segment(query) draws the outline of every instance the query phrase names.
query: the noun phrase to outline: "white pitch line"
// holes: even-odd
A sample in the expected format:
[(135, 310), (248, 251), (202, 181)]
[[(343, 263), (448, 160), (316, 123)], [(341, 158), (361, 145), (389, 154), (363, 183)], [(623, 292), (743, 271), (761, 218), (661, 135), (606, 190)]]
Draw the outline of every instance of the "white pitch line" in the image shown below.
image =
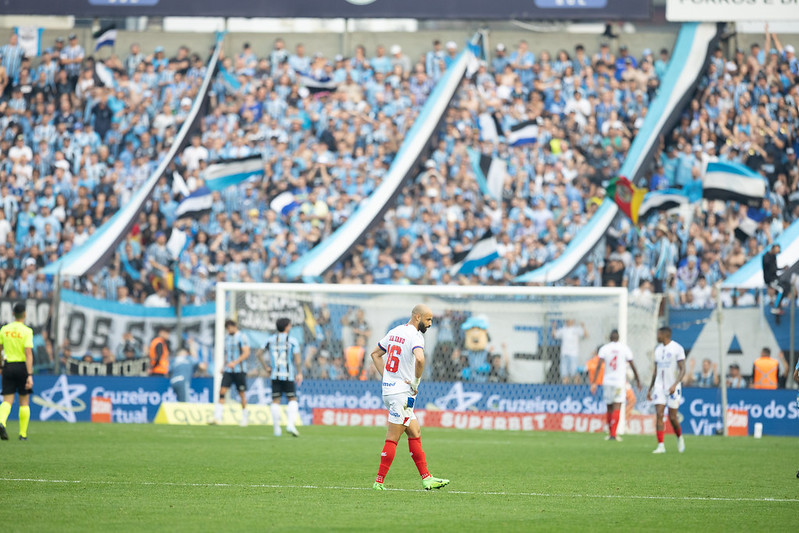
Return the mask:
[[(211, 487), (246, 488), (303, 489), (369, 491), (374, 490), (369, 487), (324, 486), (312, 485), (249, 484), (217, 483), (162, 482), (142, 481), (83, 480), (39, 479), (33, 478), (0, 478), (0, 482), (20, 482), (62, 484), (138, 485), (145, 486)], [(606, 499), (672, 500), (673, 501), (699, 501), (799, 503), (799, 499), (789, 499), (765, 497), (761, 498), (694, 497), (690, 496), (679, 497), (648, 495), (608, 495), (586, 494), (569, 494), (522, 492), (488, 491), (460, 491), (443, 489), (442, 493), (465, 495), (492, 496), (519, 496), (553, 498)], [(404, 492), (425, 492), (421, 489), (388, 488), (389, 491)]]

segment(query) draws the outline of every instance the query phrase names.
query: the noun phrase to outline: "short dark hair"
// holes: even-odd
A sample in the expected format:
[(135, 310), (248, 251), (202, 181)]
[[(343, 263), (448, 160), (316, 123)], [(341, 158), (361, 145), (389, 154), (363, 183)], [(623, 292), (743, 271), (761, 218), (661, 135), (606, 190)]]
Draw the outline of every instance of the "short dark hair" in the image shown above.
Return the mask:
[(276, 321), (276, 327), (277, 331), (282, 333), (286, 331), (291, 322), (289, 318), (284, 317), (280, 318)]
[(658, 329), (659, 332), (668, 333), (669, 336), (671, 336), (672, 332), (671, 328), (667, 326), (663, 326)]
[(224, 324), (225, 327), (236, 326), (237, 324), (235, 320), (231, 319), (227, 319)]
[(617, 342), (619, 339), (619, 335), (618, 330), (614, 329), (613, 329), (610, 334), (609, 338), (611, 342)]
[(763, 347), (762, 350), (762, 352), (767, 354), (770, 355), (771, 353), (771, 351), (769, 347)]
[(13, 307), (13, 311), (14, 317), (18, 319), (23, 317), (25, 314), (26, 310), (26, 306), (24, 302), (16, 302)]

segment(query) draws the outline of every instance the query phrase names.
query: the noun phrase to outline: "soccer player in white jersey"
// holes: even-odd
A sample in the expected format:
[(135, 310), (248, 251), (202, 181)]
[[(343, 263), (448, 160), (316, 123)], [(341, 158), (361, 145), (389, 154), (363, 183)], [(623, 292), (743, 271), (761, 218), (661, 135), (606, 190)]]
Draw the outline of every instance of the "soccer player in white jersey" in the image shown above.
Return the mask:
[[(627, 365), (632, 369), (635, 379), (636, 387), (640, 388), (640, 383), (638, 373), (633, 361), (633, 355), (629, 347), (619, 341), (619, 335), (617, 330), (612, 330), (609, 338), (610, 342), (602, 346), (598, 352), (599, 360), (595, 376), (601, 375), (602, 367), (606, 365), (603, 381), (603, 397), (607, 407), (607, 419), (609, 430), (608, 440), (622, 440), (616, 435), (621, 413), (620, 408), (626, 397)], [(594, 381), (591, 385), (591, 394), (595, 393), (598, 385)]]
[(413, 410), (416, 397), (425, 362), (423, 333), (432, 325), (433, 312), (426, 306), (420, 303), (413, 308), (409, 322), (391, 329), (378, 343), (377, 347), (370, 354), (374, 365), (382, 377), (382, 391), (383, 399), (389, 413), (385, 444), (383, 448), (377, 477), (373, 485), (374, 490), (385, 490), (383, 483), (396, 453), (397, 444), (403, 433), (407, 433), (410, 453), (422, 478), (422, 485), (425, 490), (437, 489), (446, 486), (451, 481), (433, 477), (428, 471), (424, 452), (420, 442), (421, 433), (420, 426)]
[(678, 409), (681, 401), (681, 383), (685, 373), (685, 352), (682, 346), (671, 339), (672, 333), (670, 327), (661, 327), (657, 333), (657, 339), (659, 343), (655, 349), (655, 368), (649, 390), (646, 398), (655, 404), (656, 412), (656, 429), (658, 446), (652, 453), (659, 454), (665, 453), (663, 416), (666, 405), (669, 410), (669, 419), (677, 437), (678, 452), (682, 453), (686, 449), (680, 426)]

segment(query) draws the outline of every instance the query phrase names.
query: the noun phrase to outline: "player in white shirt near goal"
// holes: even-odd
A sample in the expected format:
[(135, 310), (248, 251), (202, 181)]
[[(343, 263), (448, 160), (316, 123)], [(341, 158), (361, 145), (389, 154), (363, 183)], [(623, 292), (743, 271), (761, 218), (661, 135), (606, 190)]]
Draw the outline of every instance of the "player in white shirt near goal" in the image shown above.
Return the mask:
[(382, 391), (383, 399), (389, 413), (385, 444), (383, 448), (377, 477), (373, 485), (374, 490), (386, 490), (383, 483), (396, 453), (397, 444), (403, 433), (407, 434), (410, 453), (422, 478), (422, 485), (425, 490), (437, 489), (446, 486), (451, 481), (433, 477), (428, 471), (424, 452), (421, 445), (421, 430), (413, 409), (425, 362), (423, 333), (432, 325), (433, 312), (426, 306), (420, 303), (413, 308), (409, 322), (391, 329), (378, 343), (377, 347), (370, 354), (376, 368), (382, 377)]
[[(603, 397), (607, 407), (607, 420), (609, 431), (608, 440), (620, 441), (622, 437), (616, 436), (621, 413), (620, 409), (626, 398), (627, 364), (633, 371), (636, 387), (640, 389), (640, 382), (636, 367), (633, 362), (633, 354), (628, 346), (619, 342), (619, 334), (617, 330), (613, 330), (609, 337), (610, 342), (602, 346), (598, 352), (599, 362), (594, 376), (602, 376), (602, 366), (606, 367), (602, 383), (603, 387)], [(591, 394), (595, 393), (598, 385), (594, 381), (591, 385)]]
[(653, 453), (658, 454), (666, 453), (664, 442), (664, 425), (663, 418), (665, 407), (668, 406), (669, 412), (669, 419), (677, 437), (678, 452), (682, 453), (685, 449), (684, 438), (681, 431), (678, 408), (681, 402), (681, 383), (685, 373), (685, 352), (682, 346), (671, 339), (672, 333), (670, 327), (661, 327), (657, 333), (657, 339), (659, 343), (655, 349), (655, 368), (649, 390), (646, 398), (655, 404), (656, 412), (656, 429), (658, 444)]

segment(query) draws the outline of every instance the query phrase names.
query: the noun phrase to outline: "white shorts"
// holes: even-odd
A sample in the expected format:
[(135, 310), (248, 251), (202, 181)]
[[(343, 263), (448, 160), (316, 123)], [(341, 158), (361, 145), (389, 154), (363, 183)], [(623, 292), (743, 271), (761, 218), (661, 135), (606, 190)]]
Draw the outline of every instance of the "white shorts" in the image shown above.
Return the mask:
[(624, 386), (610, 385), (603, 385), (603, 395), (604, 403), (606, 404), (625, 403), (626, 397), (626, 390)]
[(398, 393), (400, 394), (383, 395), (383, 401), (389, 412), (388, 419), (390, 423), (409, 426), (410, 422), (416, 418), (412, 407), (408, 407), (408, 399), (413, 397), (408, 393)]
[(668, 395), (668, 390), (670, 387), (664, 387), (661, 383), (656, 383), (652, 390), (652, 403), (656, 405), (665, 405), (670, 409), (675, 409), (679, 408), (681, 401), (681, 384), (678, 384), (673, 395)]

